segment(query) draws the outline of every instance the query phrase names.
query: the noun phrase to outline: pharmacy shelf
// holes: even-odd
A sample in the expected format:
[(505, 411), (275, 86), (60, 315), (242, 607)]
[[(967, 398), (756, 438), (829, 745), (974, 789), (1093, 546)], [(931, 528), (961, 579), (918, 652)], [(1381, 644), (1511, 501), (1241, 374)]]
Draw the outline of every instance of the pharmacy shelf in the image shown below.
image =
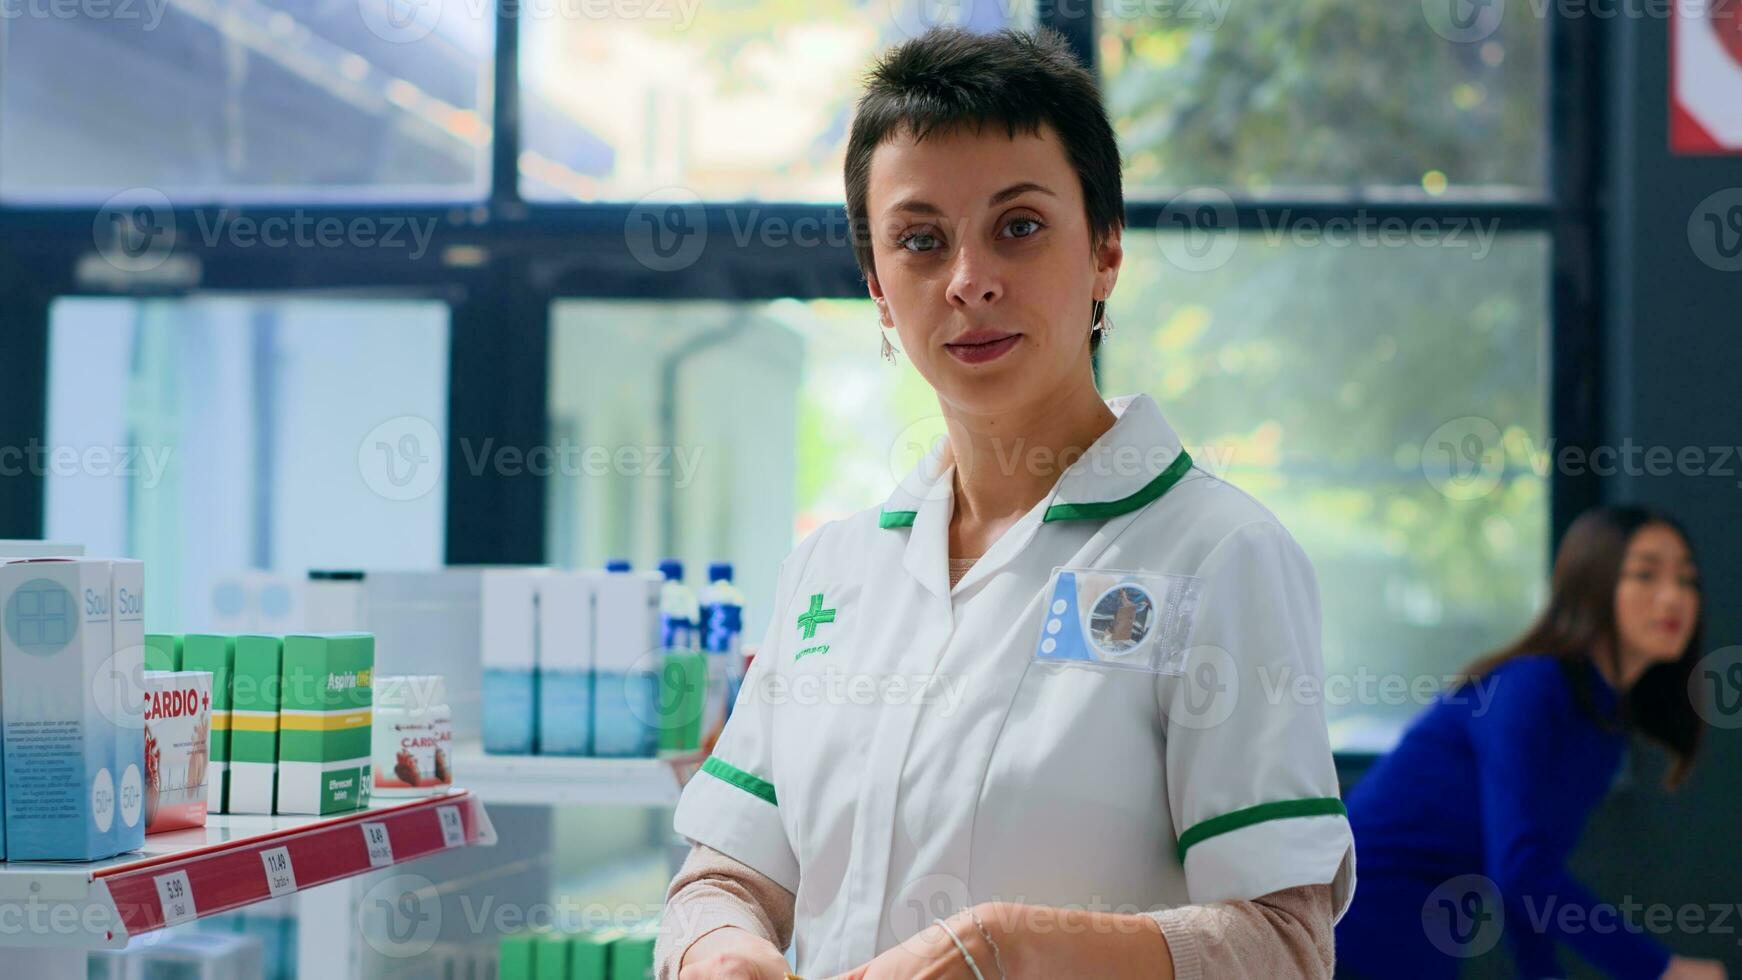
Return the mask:
[(330, 816), (211, 815), (205, 827), (148, 836), (143, 850), (103, 861), (78, 863), (8, 862), (0, 867), (0, 947), (71, 949), (122, 948), (130, 937), (464, 846), (493, 845), (497, 838), (479, 797), (467, 790), (456, 790), (439, 796), (405, 800), (381, 799), (365, 810)]
[(675, 807), (683, 785), (705, 759), (705, 753), (658, 759), (617, 759), (547, 756), (491, 755), (475, 748), (456, 751), (455, 772), (468, 788), (490, 805), (566, 805), (660, 807)]

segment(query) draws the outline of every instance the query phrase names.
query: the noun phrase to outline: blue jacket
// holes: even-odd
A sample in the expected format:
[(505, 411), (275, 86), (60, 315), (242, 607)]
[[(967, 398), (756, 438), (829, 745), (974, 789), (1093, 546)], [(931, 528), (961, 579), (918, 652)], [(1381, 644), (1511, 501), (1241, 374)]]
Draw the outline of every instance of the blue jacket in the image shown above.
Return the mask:
[[(1397, 748), (1378, 762), (1347, 796), (1361, 879), (1351, 907), (1336, 928), (1340, 972), (1366, 977), (1453, 977), (1462, 958), (1489, 949), (1504, 934), (1523, 977), (1561, 977), (1554, 946), (1561, 941), (1613, 977), (1656, 979), (1667, 966), (1669, 951), (1571, 877), (1564, 865), (1590, 814), (1612, 787), (1626, 746), (1626, 737), (1579, 707), (1568, 668), (1554, 657), (1535, 655), (1510, 660), (1479, 681), (1444, 694), (1408, 728)], [(1618, 698), (1588, 660), (1572, 670), (1586, 673), (1592, 700), (1601, 716), (1612, 719)]]

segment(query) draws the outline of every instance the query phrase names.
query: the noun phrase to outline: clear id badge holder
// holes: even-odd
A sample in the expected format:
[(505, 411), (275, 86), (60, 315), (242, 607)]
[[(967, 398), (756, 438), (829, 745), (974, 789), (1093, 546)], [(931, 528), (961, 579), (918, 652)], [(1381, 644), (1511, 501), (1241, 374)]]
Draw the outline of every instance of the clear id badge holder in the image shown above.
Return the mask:
[(1045, 612), (1034, 656), (1037, 661), (1100, 666), (1176, 675), (1184, 673), (1187, 647), (1203, 583), (1199, 577), (1145, 572), (1060, 567), (1054, 570), (1048, 582)]

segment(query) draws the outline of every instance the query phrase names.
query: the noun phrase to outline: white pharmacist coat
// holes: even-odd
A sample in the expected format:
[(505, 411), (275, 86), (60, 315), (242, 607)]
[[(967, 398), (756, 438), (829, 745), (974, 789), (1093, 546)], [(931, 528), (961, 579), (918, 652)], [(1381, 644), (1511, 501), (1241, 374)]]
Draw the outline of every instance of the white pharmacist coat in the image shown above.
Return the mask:
[[(962, 906), (998, 901), (1130, 912), (1257, 896), (1298, 885), (1332, 883), (1339, 919), (1354, 893), (1355, 860), (1319, 702), (1292, 695), (1322, 676), (1318, 591), (1310, 561), (1273, 515), (1241, 490), (1195, 466), (1150, 397), (1111, 399), (1116, 424), (951, 589), (947, 567), (953, 472), (937, 447), (882, 506), (817, 529), (783, 563), (769, 628), (716, 751), (686, 788), (675, 816), (676, 831), (756, 869), (796, 893), (795, 955), (800, 976), (828, 976), (852, 968)], [(1166, 674), (1034, 659), (1048, 616), (1047, 584), (1054, 568), (1135, 570), (1198, 577), (1201, 592), (1181, 674)]]

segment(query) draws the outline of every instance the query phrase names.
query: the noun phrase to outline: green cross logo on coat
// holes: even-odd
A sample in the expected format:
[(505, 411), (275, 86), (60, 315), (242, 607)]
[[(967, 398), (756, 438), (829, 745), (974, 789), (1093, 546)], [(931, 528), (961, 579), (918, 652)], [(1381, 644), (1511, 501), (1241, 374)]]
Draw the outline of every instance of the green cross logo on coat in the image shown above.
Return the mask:
[(819, 593), (811, 595), (808, 609), (799, 615), (796, 626), (803, 631), (803, 638), (807, 640), (814, 638), (818, 625), (835, 621), (836, 609), (823, 609), (824, 595)]

